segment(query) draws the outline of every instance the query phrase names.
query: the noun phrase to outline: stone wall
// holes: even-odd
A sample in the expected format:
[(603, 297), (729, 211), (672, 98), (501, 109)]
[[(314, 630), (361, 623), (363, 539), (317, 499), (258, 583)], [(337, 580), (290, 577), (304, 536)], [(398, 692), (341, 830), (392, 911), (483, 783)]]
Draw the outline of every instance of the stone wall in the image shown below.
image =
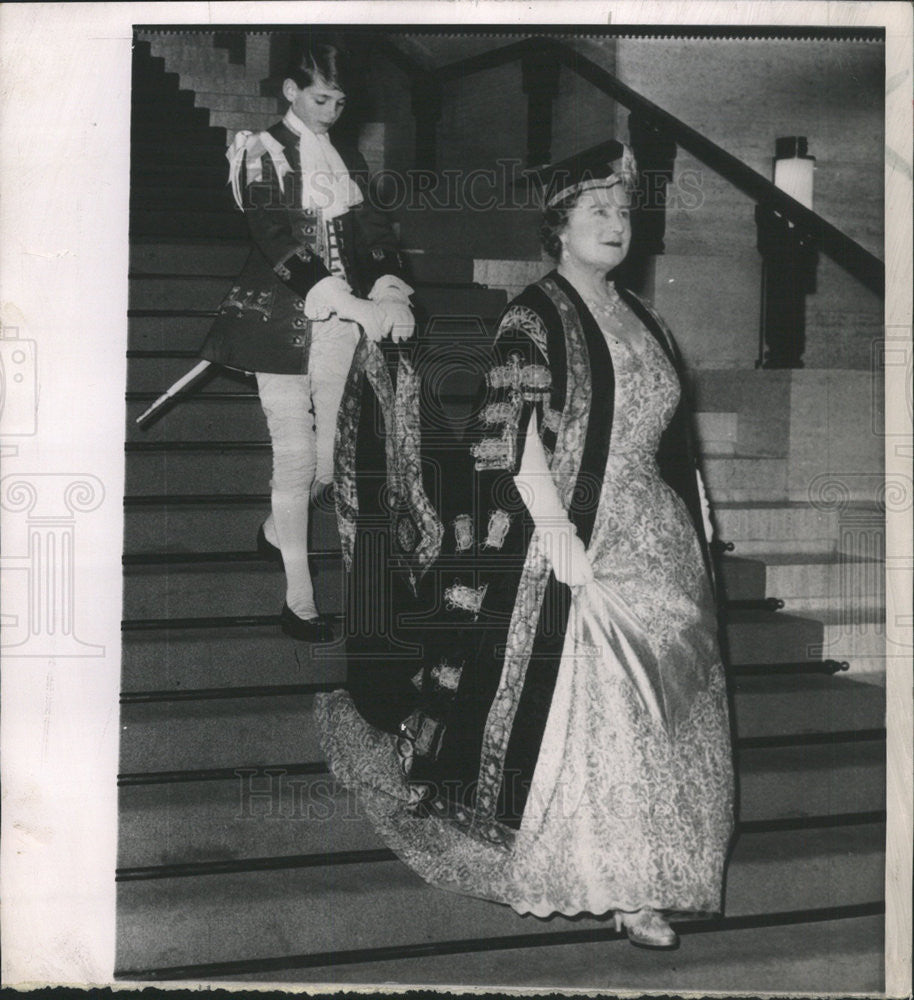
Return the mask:
[[(584, 55), (618, 75), (624, 83), (706, 135), (766, 177), (770, 177), (775, 140), (779, 135), (805, 134), (817, 160), (814, 209), (877, 256), (883, 256), (883, 46), (874, 43), (797, 40), (608, 39), (584, 38), (568, 42)], [(689, 364), (699, 367), (750, 367), (757, 356), (760, 268), (752, 199), (683, 150), (679, 150), (669, 197), (665, 257), (657, 259), (652, 292), (680, 335)], [(490, 167), (500, 158), (523, 160), (526, 148), (526, 101), (516, 63), (446, 85), (438, 148), (440, 168), (469, 170)], [(808, 297), (806, 367), (866, 368), (883, 324), (882, 302), (823, 254), (819, 263), (816, 291)], [(628, 111), (563, 66), (553, 117), (553, 158), (563, 158), (615, 134), (627, 138)], [(408, 165), (413, 150), (408, 91), (386, 71), (379, 93), (392, 85), (385, 147), (388, 163)], [(723, 301), (726, 323), (718, 322)], [(507, 41), (491, 38), (490, 48)]]

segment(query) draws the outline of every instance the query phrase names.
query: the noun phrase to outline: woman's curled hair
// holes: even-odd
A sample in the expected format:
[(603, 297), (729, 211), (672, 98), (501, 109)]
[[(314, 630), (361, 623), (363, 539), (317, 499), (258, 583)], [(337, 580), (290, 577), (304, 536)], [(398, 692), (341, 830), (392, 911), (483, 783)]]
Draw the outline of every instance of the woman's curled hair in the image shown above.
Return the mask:
[(558, 202), (544, 210), (539, 230), (539, 237), (543, 248), (548, 255), (556, 261), (561, 257), (561, 245), (560, 235), (567, 225), (570, 215), (576, 204), (581, 194), (580, 188), (571, 192)]

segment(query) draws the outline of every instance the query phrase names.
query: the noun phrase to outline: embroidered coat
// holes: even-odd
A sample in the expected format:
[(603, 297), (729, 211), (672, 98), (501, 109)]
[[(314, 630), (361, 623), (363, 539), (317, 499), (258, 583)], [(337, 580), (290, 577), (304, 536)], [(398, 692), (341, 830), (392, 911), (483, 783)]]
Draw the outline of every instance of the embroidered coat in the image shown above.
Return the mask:
[[(410, 758), (410, 782), (433, 796), (420, 807), (443, 816), (466, 816), (476, 833), (500, 842), (519, 826), (552, 700), (571, 602), (571, 589), (557, 581), (550, 569), (529, 564), (528, 546), (535, 527), (514, 483), (532, 409), (538, 411), (541, 438), (559, 494), (585, 546), (591, 538), (610, 446), (614, 406), (614, 367), (602, 331), (574, 288), (555, 271), (517, 296), (501, 320), (488, 381), (489, 393), (481, 414), (482, 431), (472, 450), (476, 470), (473, 506), (453, 519), (455, 538), (447, 540), (436, 568), (444, 596), (417, 681), (422, 693), (412, 713), (400, 724), (401, 748)], [(662, 438), (657, 456), (661, 476), (684, 501), (700, 538), (706, 566), (710, 570), (687, 402), (682, 399)], [(679, 371), (682, 363), (669, 333), (657, 314), (634, 294), (619, 289), (625, 300)], [(516, 668), (522, 678), (510, 716), (501, 721), (492, 706), (504, 671)], [(568, 355), (566, 331), (571, 324), (580, 340), (575, 356)], [(487, 761), (485, 747), (500, 746), (498, 761)]]
[[(280, 144), (291, 171), (281, 178), (270, 155), (263, 155), (260, 179), (247, 178), (243, 186), (244, 210), (254, 244), (243, 269), (221, 306), (200, 353), (205, 359), (245, 371), (298, 374), (307, 373), (312, 323), (305, 316), (305, 298), (313, 286), (330, 274), (322, 252), (320, 213), (302, 208), (298, 136), (281, 121), (267, 131)], [(404, 278), (404, 261), (398, 252), (396, 236), (382, 212), (369, 201), (367, 164), (357, 151), (339, 149), (340, 155), (365, 200), (331, 221), (346, 279), (355, 295), (366, 296), (377, 278), (389, 274)]]

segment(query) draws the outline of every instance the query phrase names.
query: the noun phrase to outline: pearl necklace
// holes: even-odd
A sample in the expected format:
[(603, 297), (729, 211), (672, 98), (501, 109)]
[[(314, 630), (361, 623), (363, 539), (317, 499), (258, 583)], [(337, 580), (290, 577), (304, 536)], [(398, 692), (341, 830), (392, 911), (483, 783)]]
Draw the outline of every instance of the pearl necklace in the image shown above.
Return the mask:
[[(585, 303), (594, 315), (606, 338), (617, 344), (624, 345), (636, 352), (640, 352), (641, 347), (632, 342), (631, 338), (626, 335), (618, 335), (624, 304), (614, 284), (607, 284), (607, 299), (603, 301), (585, 299)], [(610, 324), (615, 328), (615, 332), (609, 329)]]
[(585, 299), (587, 305), (593, 313), (612, 319), (616, 319), (618, 317), (623, 305), (622, 300), (614, 285), (607, 285), (607, 297), (605, 300)]

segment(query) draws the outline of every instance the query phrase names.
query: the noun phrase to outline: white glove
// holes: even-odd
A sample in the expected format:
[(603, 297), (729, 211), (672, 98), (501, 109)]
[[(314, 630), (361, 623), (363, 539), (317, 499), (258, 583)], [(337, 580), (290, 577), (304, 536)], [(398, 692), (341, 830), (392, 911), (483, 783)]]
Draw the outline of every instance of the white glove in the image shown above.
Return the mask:
[(346, 305), (346, 314), (336, 312), (341, 319), (350, 320), (356, 323), (361, 327), (369, 341), (376, 342), (382, 339), (385, 334), (383, 314), (377, 305), (366, 299), (360, 299), (351, 295), (352, 303)]
[(412, 336), (415, 330), (415, 320), (410, 307), (406, 304), (395, 300), (381, 299), (374, 302), (380, 314), (384, 335), (390, 334), (393, 342), (399, 342)]
[(585, 548), (559, 499), (536, 428), (534, 412), (529, 421), (520, 469), (514, 479), (520, 494), (543, 538), (545, 551), (557, 579), (562, 583), (572, 587), (590, 584), (594, 578), (593, 569)]
[(317, 320), (326, 318), (334, 312), (340, 319), (355, 322), (362, 328), (370, 341), (378, 341), (385, 335), (383, 316), (376, 303), (355, 296), (344, 281), (337, 277), (329, 276), (316, 283), (309, 292), (305, 302), (305, 315), (310, 319)]
[(409, 304), (409, 297), (414, 289), (394, 275), (385, 275), (377, 280), (369, 293), (368, 298), (376, 304), (382, 316), (382, 324), (385, 335), (390, 334), (394, 342), (399, 342), (412, 336), (415, 331), (415, 320)]
[(711, 516), (711, 506), (707, 494), (703, 478), (700, 471), (696, 468), (696, 476), (702, 519), (706, 541), (710, 544), (715, 535), (714, 525)]
[(593, 582), (594, 578), (593, 569), (585, 548), (574, 527), (566, 518), (566, 525), (559, 527), (541, 529), (546, 553), (551, 563), (553, 571), (558, 581), (571, 587), (583, 586)]

